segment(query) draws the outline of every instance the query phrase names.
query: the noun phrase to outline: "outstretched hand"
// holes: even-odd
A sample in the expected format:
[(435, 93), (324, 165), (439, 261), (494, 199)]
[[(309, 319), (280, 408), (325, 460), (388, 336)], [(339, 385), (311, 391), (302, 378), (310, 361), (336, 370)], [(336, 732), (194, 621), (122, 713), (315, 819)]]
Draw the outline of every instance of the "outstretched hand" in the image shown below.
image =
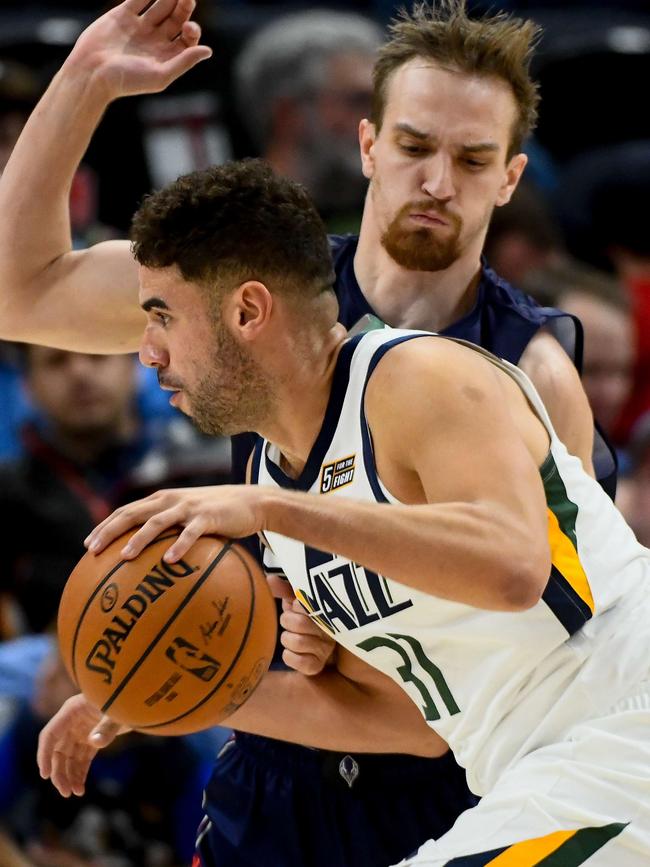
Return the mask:
[(41, 776), (50, 780), (62, 796), (68, 797), (72, 794), (80, 796), (84, 794), (86, 777), (92, 761), (99, 749), (107, 746), (120, 734), (127, 732), (128, 728), (113, 721), (91, 705), (83, 695), (79, 694), (68, 699), (40, 733), (38, 747), (37, 760)]
[(212, 53), (210, 47), (198, 45), (201, 35), (200, 25), (190, 19), (196, 4), (195, 0), (126, 0), (93, 23), (82, 33), (66, 64), (82, 68), (103, 84), (109, 101), (124, 96), (160, 91), (201, 61), (209, 58)]

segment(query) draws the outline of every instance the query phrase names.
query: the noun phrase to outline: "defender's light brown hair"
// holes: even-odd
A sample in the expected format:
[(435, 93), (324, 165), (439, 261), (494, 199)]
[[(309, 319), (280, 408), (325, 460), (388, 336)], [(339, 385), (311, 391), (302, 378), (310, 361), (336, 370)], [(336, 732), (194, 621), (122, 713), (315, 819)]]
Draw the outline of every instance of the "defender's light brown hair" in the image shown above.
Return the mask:
[(449, 71), (501, 79), (511, 87), (518, 111), (511, 135), (507, 159), (519, 152), (526, 137), (536, 125), (539, 97), (538, 86), (530, 77), (530, 59), (541, 34), (541, 28), (533, 21), (513, 17), (503, 12), (476, 19), (468, 18), (465, 0), (434, 0), (434, 6), (426, 2), (416, 4), (411, 12), (402, 9), (389, 26), (389, 40), (379, 51), (373, 74), (374, 86), (372, 108), (372, 119), (378, 133), (382, 125), (390, 79), (397, 70), (412, 59), (419, 58), (431, 61)]

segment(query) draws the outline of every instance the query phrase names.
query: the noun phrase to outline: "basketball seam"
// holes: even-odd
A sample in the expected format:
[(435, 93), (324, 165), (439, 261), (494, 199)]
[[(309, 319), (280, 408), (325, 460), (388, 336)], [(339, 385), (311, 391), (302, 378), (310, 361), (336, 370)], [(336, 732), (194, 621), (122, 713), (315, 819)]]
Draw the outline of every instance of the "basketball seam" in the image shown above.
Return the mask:
[(140, 657), (133, 665), (101, 709), (105, 713), (135, 674), (145, 660), (155, 648), (164, 633), (177, 618), (179, 614), (187, 605), (191, 599), (230, 549), (232, 543), (228, 542), (196, 581), (170, 617)]
[(138, 726), (139, 731), (149, 730), (173, 724), (181, 720), (192, 713), (210, 699), (217, 692), (229, 675), (241, 656), (246, 644), (250, 631), (253, 620), (255, 610), (256, 598), (255, 586), (253, 577), (248, 565), (236, 548), (232, 547), (229, 550), (236, 555), (244, 567), (250, 583), (251, 589), (251, 600), (249, 617), (245, 631), (236, 654), (227, 670), (221, 679), (212, 690), (191, 708), (178, 716), (164, 722)]
[[(114, 566), (104, 577), (97, 586), (89, 598), (80, 615), (75, 630), (72, 643), (71, 652), (72, 673), (75, 681), (78, 685), (76, 670), (77, 670), (76, 659), (76, 647), (79, 633), (88, 610), (98, 594), (105, 584), (122, 566), (131, 561), (123, 559)], [(143, 550), (143, 551), (155, 543), (176, 537), (179, 533), (175, 533), (165, 536), (160, 536), (148, 543)]]

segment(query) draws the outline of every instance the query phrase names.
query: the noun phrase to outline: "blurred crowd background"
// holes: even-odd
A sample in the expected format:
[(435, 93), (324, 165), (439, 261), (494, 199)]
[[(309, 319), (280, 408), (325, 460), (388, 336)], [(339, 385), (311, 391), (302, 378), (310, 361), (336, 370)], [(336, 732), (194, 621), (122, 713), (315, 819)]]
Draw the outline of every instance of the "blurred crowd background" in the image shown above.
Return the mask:
[[(202, 437), (169, 408), (154, 379), (131, 357), (102, 357), (0, 343), (0, 523), (3, 533), (0, 573), (0, 866), (7, 867), (180, 867), (189, 863), (205, 773), (228, 733), (218, 729), (196, 738), (126, 738), (95, 764), (85, 798), (65, 801), (37, 776), (34, 754), (39, 727), (74, 690), (58, 659), (51, 632), (64, 579), (83, 552), (81, 539), (117, 505), (166, 485), (225, 482), (229, 477), (229, 443)], [(498, 2), (469, 2), (475, 12), (502, 9), (535, 19), (545, 31), (532, 68), (543, 95), (539, 126), (526, 148), (531, 163), (511, 204), (495, 212), (485, 253), (496, 272), (546, 305), (558, 306), (579, 317), (585, 330), (583, 380), (597, 420), (618, 449), (620, 468), (618, 502), (643, 543), (650, 544), (650, 114), (646, 101), (650, 75), (650, 0), (553, 0)], [(391, 0), (365, 0), (320, 6), (252, 0), (199, 0), (196, 16), (215, 55), (160, 95), (120, 101), (109, 108), (75, 181), (70, 202), (76, 245), (127, 235), (130, 217), (144, 194), (187, 171), (232, 158), (260, 156), (310, 189), (332, 233), (357, 231), (365, 189), (358, 158), (357, 126), (369, 112), (373, 56), (395, 7)], [(30, 111), (83, 27), (113, 4), (87, 0), (44, 2), (4, 0), (0, 9), (0, 172)]]

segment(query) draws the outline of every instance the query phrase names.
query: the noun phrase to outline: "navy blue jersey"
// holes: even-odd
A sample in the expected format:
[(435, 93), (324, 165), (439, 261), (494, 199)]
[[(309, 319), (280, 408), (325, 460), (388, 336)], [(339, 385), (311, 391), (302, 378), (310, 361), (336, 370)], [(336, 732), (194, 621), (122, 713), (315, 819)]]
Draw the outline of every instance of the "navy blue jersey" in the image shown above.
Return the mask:
[[(472, 310), (461, 319), (444, 329), (440, 333), (477, 344), (516, 365), (529, 342), (544, 326), (554, 334), (579, 370), (582, 362), (582, 329), (579, 321), (570, 315), (554, 308), (540, 307), (534, 299), (511, 286), (484, 263), (475, 304)], [(339, 303), (339, 321), (349, 330), (365, 315), (377, 316), (358, 285), (354, 271), (354, 262), (359, 236), (329, 236), (336, 276), (335, 289)], [(385, 323), (398, 327), (399, 323)]]
[[(578, 319), (556, 308), (542, 307), (532, 298), (504, 281), (484, 262), (475, 304), (472, 310), (462, 318), (439, 333), (469, 341), (516, 365), (532, 338), (543, 328), (555, 337), (570, 357), (578, 370), (581, 371), (583, 339), (582, 327)], [(365, 316), (377, 316), (359, 286), (354, 271), (354, 262), (359, 236), (329, 236), (336, 276), (334, 287), (339, 303), (339, 320), (349, 331)], [(597, 478), (610, 496), (614, 497), (616, 486), (616, 459), (600, 430), (596, 426), (593, 459)], [(233, 479), (237, 482), (244, 482), (246, 465), (255, 441), (255, 435), (245, 434), (233, 439)]]

